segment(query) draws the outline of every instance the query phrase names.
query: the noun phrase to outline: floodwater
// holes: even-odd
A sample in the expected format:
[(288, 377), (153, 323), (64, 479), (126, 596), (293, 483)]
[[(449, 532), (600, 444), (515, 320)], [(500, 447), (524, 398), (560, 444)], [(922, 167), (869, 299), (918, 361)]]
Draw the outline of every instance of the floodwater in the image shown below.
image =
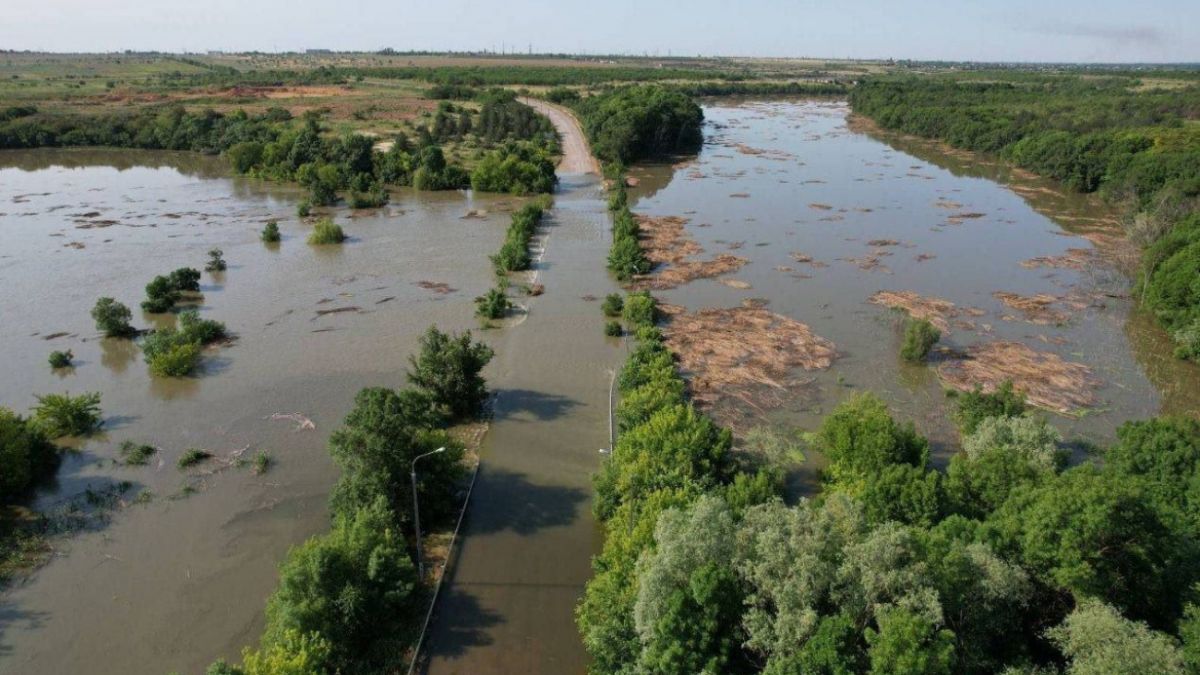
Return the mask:
[[(800, 373), (807, 383), (790, 391), (783, 407), (743, 418), (746, 425), (767, 421), (812, 429), (835, 404), (853, 392), (871, 390), (881, 395), (901, 418), (911, 419), (934, 441), (936, 458), (942, 462), (954, 451), (955, 436), (946, 419), (948, 401), (933, 367), (905, 364), (898, 355), (901, 338), (899, 314), (867, 301), (877, 290), (911, 291), (980, 310), (965, 327), (956, 323), (941, 344), (960, 350), (981, 342), (1009, 339), (1087, 366), (1097, 383), (1096, 404), (1079, 415), (1048, 415), (1066, 436), (1106, 442), (1121, 422), (1166, 413), (1196, 414), (1200, 409), (1200, 368), (1172, 359), (1168, 338), (1132, 306), (1124, 264), (1102, 247), (1082, 269), (1021, 265), (1032, 258), (1114, 243), (1095, 232), (1111, 232), (1114, 214), (1094, 198), (1063, 194), (1053, 186), (981, 158), (943, 151), (934, 144), (850, 129), (846, 104), (832, 101), (716, 103), (706, 107), (705, 147), (694, 161), (645, 167), (631, 173), (641, 181), (631, 192), (638, 214), (688, 217), (687, 232), (705, 249), (699, 260), (728, 252), (750, 259), (743, 268), (720, 279), (702, 279), (656, 294), (662, 301), (692, 309), (736, 306), (751, 297), (767, 301), (766, 309), (804, 323), (836, 345), (839, 356), (828, 370)], [(1082, 300), (1085, 306), (1063, 309), (1065, 320), (1033, 323), (992, 296), (997, 291), (1029, 296), (1043, 294)], [(816, 264), (797, 262), (794, 253), (810, 257)]]
[[(7, 673), (201, 672), (216, 657), (233, 658), (259, 638), (264, 601), (277, 583), (276, 567), (289, 547), (328, 529), (326, 498), (337, 473), (325, 451), (326, 440), (363, 386), (402, 386), (407, 358), (428, 325), (457, 330), (477, 327), (471, 299), (494, 284), (487, 256), (500, 246), (515, 198), (396, 191), (384, 210), (334, 213), (351, 239), (342, 246), (312, 247), (304, 242), (309, 227), (294, 216), (301, 193), (285, 186), (231, 177), (221, 160), (189, 154), (89, 150), (0, 153), (0, 217), (5, 241), (0, 253), (0, 346), (0, 405), (25, 412), (39, 393), (100, 391), (105, 429), (66, 457), (55, 486), (38, 498), (48, 509), (84, 492), (131, 481), (126, 501), (148, 491), (154, 499), (116, 509), (106, 523), (56, 541), (56, 555), (47, 565), (0, 596), (0, 671)], [(99, 296), (112, 296), (133, 308), (136, 327), (160, 325), (164, 319), (140, 314), (143, 287), (152, 277), (186, 265), (202, 269), (209, 248), (222, 248), (229, 270), (202, 277), (201, 316), (222, 320), (237, 339), (205, 353), (199, 376), (182, 379), (152, 378), (135, 345), (99, 336), (88, 313)], [(161, 448), (148, 467), (115, 466), (116, 446), (127, 438)], [(245, 457), (268, 450), (277, 464), (261, 477), (223, 461), (243, 450)], [(181, 472), (175, 461), (188, 448), (205, 448), (218, 457), (199, 471)], [(46, 363), (49, 351), (72, 349), (76, 366), (67, 372), (53, 372)], [(259, 232), (269, 218), (278, 218), (284, 241), (271, 247), (259, 242)], [(508, 360), (511, 331), (485, 331), (483, 336)], [(293, 419), (270, 419), (275, 412), (309, 417), (316, 429), (300, 429)], [(516, 365), (498, 364), (488, 371), (493, 379)], [(487, 211), (482, 217), (462, 218), (472, 209)]]

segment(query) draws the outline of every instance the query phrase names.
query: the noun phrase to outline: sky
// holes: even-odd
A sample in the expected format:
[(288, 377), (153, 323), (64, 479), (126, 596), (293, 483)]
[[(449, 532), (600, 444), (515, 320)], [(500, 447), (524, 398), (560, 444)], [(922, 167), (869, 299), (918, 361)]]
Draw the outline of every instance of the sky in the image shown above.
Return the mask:
[(1200, 0), (838, 0), (834, 2), (799, 0), (309, 0), (0, 0), (0, 49), (76, 52), (136, 50), (180, 51), (286, 51), (316, 48), (348, 50), (510, 51), (548, 53), (763, 56), (1046, 62), (1200, 62)]

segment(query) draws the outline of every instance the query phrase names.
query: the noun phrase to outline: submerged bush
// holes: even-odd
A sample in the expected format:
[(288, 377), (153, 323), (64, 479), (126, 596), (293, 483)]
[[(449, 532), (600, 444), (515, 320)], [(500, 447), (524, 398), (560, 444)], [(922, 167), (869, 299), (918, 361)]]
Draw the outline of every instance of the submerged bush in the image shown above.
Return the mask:
[(200, 272), (193, 268), (179, 268), (169, 274), (167, 278), (171, 288), (180, 293), (198, 293), (200, 289), (199, 283), (201, 276)]
[(605, 325), (605, 335), (612, 337), (620, 337), (623, 333), (623, 329), (619, 321), (608, 321)]
[(624, 305), (624, 302), (621, 295), (617, 293), (611, 293), (606, 296), (601, 306), (602, 311), (606, 317), (615, 318), (621, 316)]
[(328, 218), (321, 218), (315, 225), (307, 240), (310, 245), (316, 245), (339, 244), (345, 240), (346, 236), (341, 227)]
[(492, 288), (487, 293), (482, 296), (475, 298), (476, 310), (476, 315), (485, 319), (498, 319), (503, 318), (511, 307), (511, 303), (508, 298), (504, 290), (500, 288)]
[(180, 299), (180, 291), (167, 276), (158, 275), (145, 287), (147, 299), (142, 302), (141, 306), (144, 311), (151, 313), (164, 313), (170, 311)]
[(267, 222), (261, 234), (261, 240), (265, 243), (277, 243), (281, 241), (281, 236), (277, 221), (273, 220)]
[(1023, 415), (1027, 408), (1024, 394), (1015, 391), (1011, 381), (1004, 381), (992, 392), (986, 393), (978, 386), (972, 391), (959, 396), (953, 417), (963, 435), (973, 434), (983, 420), (990, 417), (1014, 417)]
[(308, 199), (300, 202), (297, 206), (297, 215), (302, 218), (306, 218), (311, 214), (311, 210), (312, 206)]
[(213, 248), (208, 253), (209, 259), (204, 269), (209, 272), (225, 271), (227, 268), (227, 264), (223, 257), (223, 251), (218, 248)]
[(5, 408), (0, 408), (0, 504), (9, 504), (33, 487), (37, 482), (53, 473), (58, 466), (59, 458), (57, 449), (48, 439), (40, 424), (24, 418)]
[(915, 362), (923, 361), (928, 355), (933, 346), (941, 337), (940, 331), (928, 320), (907, 318), (904, 325), (904, 336), (900, 354), (905, 361)]
[(49, 356), (48, 360), (51, 367), (55, 369), (70, 367), (72, 364), (73, 354), (71, 350), (65, 351), (53, 351)]
[(96, 323), (96, 327), (109, 337), (126, 337), (131, 335), (135, 332), (130, 323), (132, 316), (130, 308), (110, 297), (100, 297), (91, 311), (92, 317)]
[[(147, 351), (145, 357), (152, 374), (162, 377), (184, 377), (193, 373), (199, 363), (201, 355), (201, 346), (192, 342), (179, 342), (172, 340), (164, 340), (166, 344), (151, 351)], [(165, 331), (157, 331), (155, 335), (162, 335)]]
[(206, 461), (212, 457), (211, 453), (201, 449), (195, 448), (189, 448), (181, 455), (177, 462), (177, 466), (181, 469), (188, 468), (197, 465)]
[(625, 321), (633, 327), (650, 326), (655, 324), (657, 317), (656, 303), (653, 297), (646, 291), (640, 291), (630, 294), (624, 303), (622, 314)]
[(101, 396), (97, 391), (71, 397), (70, 393), (36, 396), (38, 403), (34, 410), (34, 420), (50, 437), (73, 436), (81, 436), (89, 434), (99, 428), (102, 423), (100, 405)]
[(158, 451), (156, 447), (145, 444), (140, 444), (130, 440), (125, 440), (120, 445), (118, 449), (118, 453), (124, 464), (132, 466), (139, 466), (147, 464), (150, 458)]

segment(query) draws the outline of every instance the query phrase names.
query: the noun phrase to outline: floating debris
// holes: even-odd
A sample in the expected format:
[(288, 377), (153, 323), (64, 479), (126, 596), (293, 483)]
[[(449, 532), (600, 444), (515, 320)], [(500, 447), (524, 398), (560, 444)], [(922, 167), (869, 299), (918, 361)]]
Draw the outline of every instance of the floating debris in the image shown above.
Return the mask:
[(287, 420), (297, 423), (293, 431), (310, 430), (316, 430), (315, 425), (310, 418), (300, 413), (274, 413), (266, 418), (273, 421), (282, 420)]
[(750, 300), (741, 307), (722, 309), (705, 309), (690, 314), (677, 306), (659, 305), (669, 319), (664, 328), (665, 343), (680, 358), (680, 365), (688, 380), (693, 399), (703, 406), (713, 408), (718, 417), (736, 417), (748, 410), (757, 413), (782, 405), (792, 390), (809, 382), (792, 378), (795, 369), (818, 370), (829, 368), (838, 355), (832, 342), (813, 333), (807, 325), (764, 309), (758, 301)]
[[(874, 304), (904, 311), (914, 318), (927, 320), (944, 334), (949, 332), (950, 320), (960, 317), (964, 312), (953, 303), (945, 299), (929, 296), (922, 296), (912, 291), (879, 291), (871, 296), (868, 301)], [(983, 310), (973, 310), (981, 313)]]
[(986, 392), (993, 391), (1005, 381), (1011, 381), (1015, 390), (1022, 392), (1033, 405), (1062, 414), (1071, 414), (1096, 405), (1094, 389), (1100, 385), (1087, 366), (1065, 360), (1053, 353), (1037, 351), (1019, 342), (1000, 341), (971, 346), (965, 353), (951, 355), (936, 370), (946, 384), (963, 391), (969, 391), (979, 386)]
[(1021, 266), (1028, 269), (1045, 268), (1055, 268), (1079, 270), (1083, 270), (1095, 260), (1095, 253), (1092, 249), (1070, 248), (1064, 254), (1053, 256), (1039, 256), (1020, 262)]
[(1014, 293), (998, 291), (991, 295), (1009, 308), (1019, 311), (1028, 322), (1041, 325), (1057, 325), (1065, 323), (1068, 319), (1068, 315), (1051, 307), (1064, 299), (1048, 294), (1037, 294), (1030, 296), (1024, 296)]
[(457, 289), (454, 288), (443, 282), (434, 282), (422, 280), (414, 283), (415, 285), (423, 289), (432, 291), (438, 294), (447, 294), (455, 292)]
[(737, 271), (749, 261), (745, 258), (729, 254), (720, 254), (710, 260), (698, 261), (686, 259), (703, 252), (703, 248), (688, 235), (685, 229), (686, 219), (675, 216), (653, 217), (637, 215), (637, 219), (640, 231), (639, 242), (648, 259), (658, 267), (650, 274), (637, 276), (632, 285), (638, 289), (661, 290), (674, 288), (696, 279), (717, 277)]

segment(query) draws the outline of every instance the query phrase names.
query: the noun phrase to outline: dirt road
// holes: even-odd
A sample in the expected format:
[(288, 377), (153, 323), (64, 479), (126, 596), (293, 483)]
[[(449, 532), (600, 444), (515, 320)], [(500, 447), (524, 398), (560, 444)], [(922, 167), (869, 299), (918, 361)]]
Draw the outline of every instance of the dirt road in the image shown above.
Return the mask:
[(599, 163), (592, 154), (588, 142), (578, 121), (572, 113), (563, 107), (540, 100), (528, 98), (520, 98), (519, 100), (549, 118), (560, 134), (563, 154), (557, 168), (560, 174), (600, 174)]

